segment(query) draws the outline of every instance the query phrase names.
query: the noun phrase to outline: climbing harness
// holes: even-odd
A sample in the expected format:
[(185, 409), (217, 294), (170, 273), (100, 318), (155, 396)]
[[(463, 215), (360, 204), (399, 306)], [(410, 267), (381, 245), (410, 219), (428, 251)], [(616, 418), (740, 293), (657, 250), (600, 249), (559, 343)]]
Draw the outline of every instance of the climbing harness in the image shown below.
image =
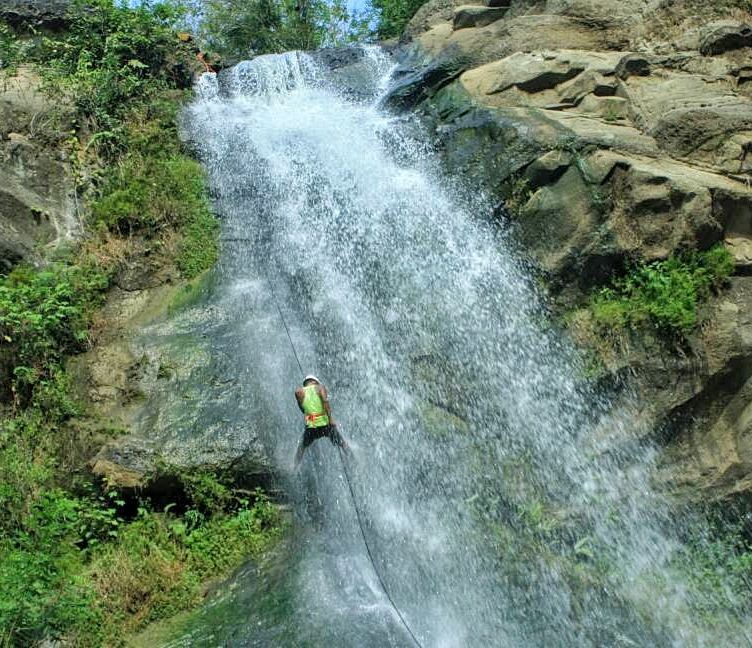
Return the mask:
[[(378, 569), (365, 532), (363, 519), (356, 498), (343, 453), (342, 447), (338, 445), (338, 450), (348, 488), (356, 515), (357, 520), (369, 560), (379, 583), (388, 601), (417, 648), (424, 648), (419, 641), (394, 601)], [(268, 284), (276, 307), (301, 374), (305, 374), (282, 311), (271, 283)]]

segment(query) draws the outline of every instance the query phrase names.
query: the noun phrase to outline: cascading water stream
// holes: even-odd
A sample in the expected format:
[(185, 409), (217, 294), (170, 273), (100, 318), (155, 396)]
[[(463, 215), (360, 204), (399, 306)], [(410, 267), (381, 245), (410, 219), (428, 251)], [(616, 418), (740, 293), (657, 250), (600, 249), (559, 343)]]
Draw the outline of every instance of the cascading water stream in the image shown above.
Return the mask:
[(650, 490), (651, 451), (618, 445), (618, 439), (639, 437), (634, 416), (615, 412), (582, 378), (577, 356), (546, 322), (544, 309), (512, 242), (493, 226), (483, 195), (444, 178), (420, 138), (408, 137), (400, 119), (379, 110), (378, 99), (389, 83), (389, 61), (375, 48), (361, 52), (359, 92), (346, 92), (310, 56), (298, 53), (258, 57), (217, 76), (204, 74), (187, 117), (189, 135), (207, 166), (223, 228), (223, 252), (212, 301), (217, 348), (234, 378), (245, 386), (232, 416), (255, 427), (276, 463), (295, 510), (295, 539), (284, 567), (266, 584), (238, 575), (232, 618), (190, 635), (189, 645), (278, 646), (408, 646), (411, 642), (379, 586), (364, 547), (335, 448), (321, 440), (309, 450), (299, 473), (292, 472), (292, 456), (303, 429), (291, 393), (301, 378), (275, 306), (280, 306), (305, 369), (320, 375), (332, 394), (336, 418), (356, 450), (350, 471), (377, 567), (398, 607), (424, 646), (575, 646), (734, 645), (735, 637), (709, 640), (691, 621), (687, 602), (692, 595), (670, 568), (676, 526), (665, 503)]

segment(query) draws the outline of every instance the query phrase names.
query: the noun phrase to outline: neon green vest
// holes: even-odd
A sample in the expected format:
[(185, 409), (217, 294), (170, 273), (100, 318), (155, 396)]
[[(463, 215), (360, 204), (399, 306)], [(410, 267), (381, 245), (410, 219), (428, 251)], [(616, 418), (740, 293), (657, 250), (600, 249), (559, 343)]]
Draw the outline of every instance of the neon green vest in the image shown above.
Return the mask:
[(305, 424), (307, 428), (315, 428), (329, 425), (329, 418), (325, 411), (322, 399), (317, 390), (318, 385), (310, 385), (303, 388), (304, 394), (302, 405), (305, 418)]

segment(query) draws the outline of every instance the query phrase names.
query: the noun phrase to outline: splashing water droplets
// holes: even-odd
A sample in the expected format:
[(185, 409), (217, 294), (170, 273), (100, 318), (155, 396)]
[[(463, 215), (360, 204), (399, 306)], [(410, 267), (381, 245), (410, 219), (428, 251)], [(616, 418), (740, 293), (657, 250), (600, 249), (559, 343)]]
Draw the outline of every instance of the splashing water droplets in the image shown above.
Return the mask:
[[(201, 79), (188, 116), (190, 135), (208, 169), (225, 240), (214, 306), (237, 324), (230, 351), (235, 371), (251, 382), (237, 416), (251, 416), (294, 501), (296, 541), (269, 594), (238, 599), (239, 612), (223, 626), (237, 645), (252, 645), (263, 632), (268, 645), (409, 646), (399, 621), (387, 605), (366, 557), (335, 449), (324, 439), (308, 449), (301, 472), (290, 473), (290, 462), (302, 431), (291, 393), (301, 379), (282, 327), (271, 324), (278, 299), (305, 370), (319, 374), (331, 392), (335, 415), (356, 450), (350, 470), (376, 564), (401, 612), (426, 647), (660, 645), (707, 642), (689, 626), (685, 592), (668, 567), (674, 544), (666, 505), (648, 486), (653, 457), (648, 449), (612, 453), (607, 439), (643, 436), (629, 416), (610, 411), (609, 403), (580, 379), (578, 357), (552, 328), (512, 243), (490, 224), (490, 207), (480, 191), (453, 186), (427, 154), (425, 143), (403, 129), (401, 119), (381, 113), (377, 103), (388, 87), (391, 63), (377, 48), (368, 48), (338, 67), (323, 67), (313, 53), (263, 56)], [(240, 580), (239, 591), (255, 586)]]

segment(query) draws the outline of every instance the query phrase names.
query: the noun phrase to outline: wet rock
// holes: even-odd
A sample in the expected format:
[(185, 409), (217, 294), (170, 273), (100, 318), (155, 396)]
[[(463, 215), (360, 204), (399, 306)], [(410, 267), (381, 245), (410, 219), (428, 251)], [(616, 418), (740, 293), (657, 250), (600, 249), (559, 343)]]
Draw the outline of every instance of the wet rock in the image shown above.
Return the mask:
[(701, 39), (700, 52), (704, 55), (718, 55), (729, 51), (748, 47), (752, 47), (752, 28), (749, 24), (728, 22), (712, 23), (705, 29)]
[(372, 98), (379, 91), (377, 75), (373, 73), (374, 67), (379, 63), (361, 47), (340, 47), (338, 48), (326, 48), (310, 52), (309, 53), (317, 65), (324, 80), (339, 92), (343, 92), (353, 99), (360, 100), (366, 100)]
[(160, 459), (159, 454), (154, 445), (147, 440), (133, 437), (126, 437), (108, 444), (97, 454), (92, 463), (92, 472), (109, 483), (123, 489), (143, 488), (153, 476), (157, 475)]
[(236, 487), (251, 489), (258, 487), (268, 488), (272, 481), (272, 471), (266, 457), (255, 448), (250, 449), (245, 445), (237, 447), (224, 447), (211, 452), (177, 460), (165, 452), (158, 442), (138, 436), (128, 435), (105, 445), (93, 459), (91, 465), (92, 472), (112, 485), (124, 490), (145, 490), (150, 494), (161, 496), (179, 492), (179, 472), (200, 470), (228, 477)]
[(440, 58), (431, 61), (426, 65), (417, 64), (413, 66), (408, 64), (400, 66), (394, 73), (395, 80), (388, 95), (384, 98), (384, 104), (392, 108), (409, 109), (432, 96), (443, 87), (450, 83), (462, 73), (465, 68), (465, 62), (462, 56), (455, 52), (448, 52)]
[(358, 47), (329, 47), (310, 52), (310, 55), (316, 63), (328, 69), (333, 70), (352, 65), (361, 61), (366, 57), (365, 49)]
[[(749, 324), (752, 253), (752, 68), (744, 54), (752, 36), (746, 21), (708, 23), (706, 14), (673, 3), (613, 2), (605, 0), (551, 0), (546, 3), (511, 3), (504, 15), (487, 24), (457, 24), (459, 15), (484, 15), (483, 7), (464, 7), (462, 1), (429, 0), (414, 17), (405, 33), (407, 59), (421, 63), (406, 74), (401, 91), (407, 99), (392, 101), (394, 107), (415, 109), (435, 135), (435, 143), (449, 171), (488, 191), (497, 203), (513, 197), (515, 209), (509, 216), (510, 229), (545, 278), (559, 308), (568, 309), (634, 260), (652, 261), (722, 243), (733, 253), (740, 276), (734, 279), (731, 291), (715, 297), (688, 348), (676, 349), (648, 333), (634, 334), (609, 367), (610, 377), (628, 376), (637, 386), (639, 402), (647, 404), (645, 416), (658, 422), (673, 421), (662, 438), (667, 447), (667, 489), (680, 485), (719, 497), (752, 490), (752, 457), (747, 409), (752, 379)], [(454, 62), (449, 73), (434, 77), (418, 72), (439, 68), (449, 55)]]
[(105, 444), (90, 463), (95, 474), (123, 488), (167, 492), (177, 488), (175, 475), (181, 471), (199, 469), (227, 475), (239, 486), (249, 488), (270, 483), (273, 473), (268, 449), (262, 445), (258, 417), (242, 415), (248, 400), (242, 393), (244, 386), (234, 378), (226, 355), (213, 349), (211, 336), (198, 334), (197, 330), (221, 324), (212, 309), (201, 307), (174, 308), (171, 304), (190, 304), (204, 296), (210, 279), (208, 275), (192, 284), (167, 284), (134, 290), (115, 289), (110, 295), (102, 313), (106, 333), (94, 349), (71, 360), (68, 369), (79, 389), (79, 397), (91, 403), (101, 420), (110, 422), (110, 427), (130, 432)]

